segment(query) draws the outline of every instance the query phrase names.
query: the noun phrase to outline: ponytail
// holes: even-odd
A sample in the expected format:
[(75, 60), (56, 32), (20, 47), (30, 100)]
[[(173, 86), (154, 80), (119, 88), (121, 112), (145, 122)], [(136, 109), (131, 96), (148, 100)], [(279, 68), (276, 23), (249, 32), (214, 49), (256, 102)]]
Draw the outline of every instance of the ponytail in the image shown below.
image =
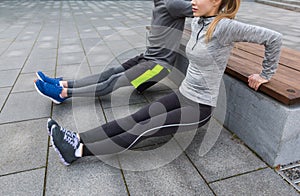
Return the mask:
[(214, 20), (210, 24), (206, 33), (206, 41), (209, 42), (218, 23), (221, 19), (225, 18), (234, 19), (238, 11), (240, 4), (240, 0), (220, 0), (222, 1), (219, 8), (219, 13)]

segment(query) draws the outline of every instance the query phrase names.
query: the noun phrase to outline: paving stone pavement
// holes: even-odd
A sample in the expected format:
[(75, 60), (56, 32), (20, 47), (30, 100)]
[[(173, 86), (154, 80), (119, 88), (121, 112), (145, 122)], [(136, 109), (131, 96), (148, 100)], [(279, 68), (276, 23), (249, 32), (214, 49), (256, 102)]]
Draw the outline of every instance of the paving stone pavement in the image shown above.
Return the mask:
[[(164, 137), (142, 142), (135, 149), (142, 153), (158, 149), (166, 143), (171, 145), (161, 152), (161, 161), (150, 156), (132, 157), (125, 155), (109, 157), (94, 157), (84, 158), (67, 167), (60, 164), (59, 159), (49, 143), (46, 127), (47, 118), (52, 117), (69, 129), (81, 132), (97, 126), (110, 120), (124, 116), (135, 111), (149, 102), (177, 88), (170, 80), (166, 79), (142, 95), (132, 92), (130, 88), (119, 90), (111, 95), (98, 98), (75, 98), (60, 105), (55, 105), (35, 92), (33, 85), (36, 71), (40, 70), (52, 76), (63, 76), (68, 79), (77, 78), (101, 71), (110, 66), (118, 64), (144, 50), (146, 42), (146, 31), (145, 26), (150, 24), (152, 1), (0, 1), (0, 141), (1, 145), (0, 158), (0, 195), (167, 195), (298, 195), (297, 191), (285, 181), (240, 141), (225, 128), (214, 146), (205, 156), (199, 156), (199, 149), (206, 131), (202, 127), (192, 138), (191, 144), (174, 160), (170, 161), (158, 168), (149, 170), (152, 166), (185, 148), (177, 138)], [(243, 2), (238, 15), (238, 20), (267, 27), (281, 32), (284, 36), (284, 46), (300, 50), (300, 17), (299, 13), (250, 2)], [(127, 170), (128, 159), (138, 167), (143, 166), (148, 169), (144, 171)], [(179, 136), (189, 141), (189, 133)]]

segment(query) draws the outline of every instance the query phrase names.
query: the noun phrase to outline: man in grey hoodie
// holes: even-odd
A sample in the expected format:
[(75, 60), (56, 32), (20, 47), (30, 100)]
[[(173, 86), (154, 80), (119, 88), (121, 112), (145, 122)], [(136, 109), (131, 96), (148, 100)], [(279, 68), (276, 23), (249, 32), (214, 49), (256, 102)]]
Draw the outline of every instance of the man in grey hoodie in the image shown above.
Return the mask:
[(141, 93), (167, 76), (171, 70), (175, 62), (179, 47), (185, 22), (185, 17), (193, 17), (191, 2), (183, 0), (154, 0), (154, 6), (152, 16), (151, 26), (148, 37), (149, 45), (144, 53), (131, 59), (130, 59), (121, 65), (111, 68), (99, 74), (92, 75), (81, 79), (75, 80), (65, 81), (60, 78), (51, 78), (40, 72), (36, 73), (38, 78), (35, 82), (35, 87), (40, 94), (49, 98), (54, 102), (58, 104), (71, 97), (78, 97), (101, 96), (108, 94), (121, 87), (132, 86), (140, 93)]

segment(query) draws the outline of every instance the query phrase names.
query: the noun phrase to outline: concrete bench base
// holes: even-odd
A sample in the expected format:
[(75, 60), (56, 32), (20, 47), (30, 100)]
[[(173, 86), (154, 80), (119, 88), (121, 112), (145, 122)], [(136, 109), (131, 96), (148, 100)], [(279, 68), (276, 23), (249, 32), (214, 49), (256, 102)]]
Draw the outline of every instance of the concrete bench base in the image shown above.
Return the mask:
[(241, 140), (253, 150), (265, 161), (272, 166), (276, 166), (280, 164), (285, 164), (300, 160), (300, 105), (287, 106), (282, 104), (267, 96), (251, 89), (245, 84), (227, 75), (224, 75), (223, 80), (225, 85), (226, 95), (220, 95), (225, 97), (220, 97), (216, 111), (215, 117), (221, 119), (224, 117), (218, 115), (226, 111), (224, 126), (236, 134)]

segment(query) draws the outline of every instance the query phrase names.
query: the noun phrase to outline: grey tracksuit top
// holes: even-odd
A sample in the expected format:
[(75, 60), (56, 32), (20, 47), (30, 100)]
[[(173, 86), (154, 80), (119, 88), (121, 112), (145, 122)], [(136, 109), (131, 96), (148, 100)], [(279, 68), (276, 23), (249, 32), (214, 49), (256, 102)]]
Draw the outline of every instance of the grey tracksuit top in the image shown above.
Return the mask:
[(145, 58), (161, 64), (162, 65), (168, 68), (168, 65), (173, 65), (175, 61), (178, 50), (184, 27), (185, 21), (185, 17), (193, 17), (191, 2), (183, 0), (154, 0), (154, 7), (152, 12), (153, 14), (151, 24), (151, 28), (149, 32), (148, 39), (149, 45), (144, 55)]
[[(186, 54), (189, 60), (189, 64), (186, 75), (179, 89), (184, 96), (195, 102), (212, 106), (216, 106), (219, 89), (221, 81), (234, 42), (250, 42), (265, 45), (265, 56), (262, 65), (262, 71), (260, 74), (263, 78), (270, 79), (277, 69), (280, 53), (281, 41), (282, 35), (279, 33), (265, 28), (242, 23), (235, 20), (227, 19), (222, 19), (217, 25), (211, 39), (207, 44), (205, 41), (205, 35), (208, 27), (214, 18), (215, 17), (209, 17), (207, 18), (202, 17), (198, 18), (194, 18), (191, 25), (192, 33), (186, 48)], [(244, 65), (248, 67), (252, 65)]]

